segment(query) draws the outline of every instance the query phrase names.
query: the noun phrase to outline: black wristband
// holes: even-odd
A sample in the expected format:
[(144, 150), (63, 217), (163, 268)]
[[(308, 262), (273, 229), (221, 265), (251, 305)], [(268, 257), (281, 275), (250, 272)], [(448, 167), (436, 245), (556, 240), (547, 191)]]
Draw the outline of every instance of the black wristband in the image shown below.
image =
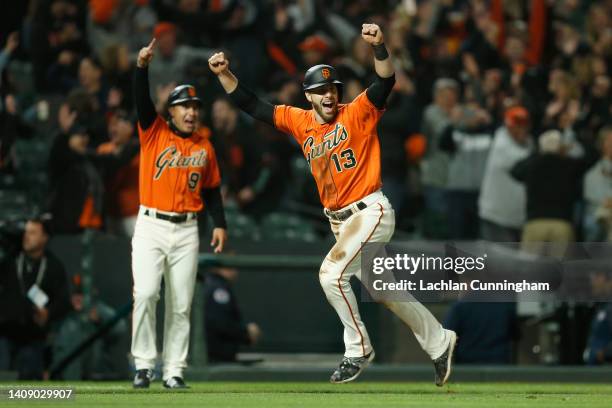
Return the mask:
[(384, 43), (380, 43), (382, 44), (374, 45), (372, 46), (374, 50), (375, 58), (377, 60), (382, 61), (388, 58), (389, 54), (387, 49)]

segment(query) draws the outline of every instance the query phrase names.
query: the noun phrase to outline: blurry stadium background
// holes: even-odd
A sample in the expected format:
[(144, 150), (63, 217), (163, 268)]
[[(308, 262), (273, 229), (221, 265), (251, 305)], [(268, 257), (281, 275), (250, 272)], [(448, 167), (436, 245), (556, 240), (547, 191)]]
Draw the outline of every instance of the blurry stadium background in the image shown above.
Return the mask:
[[(204, 97), (201, 125), (209, 128), (221, 165), (231, 253), (219, 259), (208, 255), (209, 226), (201, 216), (201, 269), (194, 303), (189, 379), (301, 380), (326, 379), (342, 350), (341, 326), (319, 287), (316, 271), (332, 241), (306, 162), (294, 141), (236, 111), (209, 72), (206, 61), (212, 50), (225, 50), (239, 79), (275, 103), (305, 106), (300, 80), (307, 67), (324, 61), (339, 68), (347, 102), (368, 86), (373, 75), (371, 50), (359, 37), (361, 22), (380, 23), (395, 64), (397, 82), (379, 128), (384, 189), (397, 212), (396, 241), (477, 240), (520, 242), (538, 221), (557, 221), (564, 229), (550, 238), (559, 242), (608, 241), (612, 214), (612, 141), (611, 114), (612, 0), (423, 0), (419, 1), (219, 0), (33, 0), (11, 3), (0, 15), (0, 254), (8, 263), (20, 248), (24, 223), (30, 217), (50, 214), (53, 234), (49, 249), (63, 262), (73, 291), (76, 285), (84, 298), (84, 313), (100, 301), (110, 309), (107, 320), (90, 331), (94, 339), (117, 312), (124, 325), (111, 349), (99, 351), (118, 364), (101, 376), (89, 369), (86, 379), (127, 379), (131, 376), (129, 354), (129, 307), (131, 299), (130, 242), (124, 228), (133, 217), (137, 185), (135, 161), (116, 164), (108, 151), (120, 150), (135, 130), (130, 80), (138, 50), (156, 35), (159, 44), (150, 70), (151, 92), (161, 113), (169, 91), (179, 83), (194, 83)], [(458, 380), (604, 381), (612, 372), (575, 366), (607, 363), (612, 356), (606, 304), (551, 302), (547, 304), (501, 311), (511, 322), (489, 329), (483, 339), (499, 335), (507, 346), (505, 364), (516, 367), (459, 367)], [(206, 363), (204, 275), (220, 264), (240, 271), (233, 288), (245, 322), (257, 322), (263, 334), (257, 344), (240, 348), (241, 363), (213, 369)], [(381, 371), (373, 368), (372, 378), (430, 380), (431, 365), (408, 329), (378, 304), (362, 303), (362, 313), (374, 342)], [(69, 378), (56, 354), (58, 321), (48, 340), (47, 372), (54, 378)], [(523, 184), (510, 177), (511, 167), (534, 152), (552, 159), (523, 173)], [(77, 349), (76, 361), (87, 352), (86, 335), (60, 347), (64, 357)], [(442, 302), (428, 305), (441, 322), (448, 318), (452, 305)], [(462, 311), (473, 321), (485, 321), (491, 310), (482, 305), (479, 311)], [(600, 352), (588, 357), (589, 339), (598, 335)], [(500, 200), (507, 185), (519, 192)], [(93, 205), (95, 214), (84, 220), (85, 206)], [(15, 371), (6, 371), (3, 379), (16, 379)], [(472, 348), (485, 350), (492, 345), (475, 343)], [(611, 286), (605, 276), (596, 284)], [(11, 308), (4, 300), (2, 316)], [(492, 363), (475, 357), (474, 364)]]

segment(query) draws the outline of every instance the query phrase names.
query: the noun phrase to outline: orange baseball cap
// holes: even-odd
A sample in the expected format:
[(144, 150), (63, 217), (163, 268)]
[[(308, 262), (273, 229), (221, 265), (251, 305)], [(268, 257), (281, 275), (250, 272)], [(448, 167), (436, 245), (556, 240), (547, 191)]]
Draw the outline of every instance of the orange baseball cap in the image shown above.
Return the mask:
[(507, 109), (504, 115), (504, 122), (506, 126), (526, 126), (529, 122), (529, 113), (524, 107), (520, 106), (515, 106)]
[(95, 23), (100, 24), (105, 24), (109, 22), (118, 6), (118, 0), (90, 0), (89, 5), (92, 19)]
[(159, 22), (155, 27), (153, 31), (153, 37), (158, 38), (164, 34), (169, 33), (175, 33), (176, 31), (176, 25), (172, 23), (168, 22)]
[(327, 41), (324, 40), (321, 36), (317, 35), (312, 35), (304, 39), (300, 44), (299, 42), (298, 48), (302, 51), (317, 51), (325, 53), (325, 52), (329, 51), (330, 46)]

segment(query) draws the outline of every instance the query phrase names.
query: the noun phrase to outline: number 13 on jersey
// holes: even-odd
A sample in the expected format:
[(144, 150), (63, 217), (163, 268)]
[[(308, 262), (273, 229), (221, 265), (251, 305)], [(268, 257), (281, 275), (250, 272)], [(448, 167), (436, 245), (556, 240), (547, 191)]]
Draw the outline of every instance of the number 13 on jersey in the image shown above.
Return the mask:
[(350, 169), (356, 166), (357, 162), (352, 149), (348, 148), (340, 152), (340, 154), (334, 153), (330, 156), (336, 168), (337, 172), (341, 172), (345, 169)]

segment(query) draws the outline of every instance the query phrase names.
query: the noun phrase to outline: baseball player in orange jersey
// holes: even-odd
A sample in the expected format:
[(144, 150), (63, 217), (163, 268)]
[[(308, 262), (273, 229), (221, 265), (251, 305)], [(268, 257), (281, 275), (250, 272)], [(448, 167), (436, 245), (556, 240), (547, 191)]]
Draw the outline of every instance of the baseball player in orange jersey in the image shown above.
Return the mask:
[(196, 277), (199, 242), (196, 214), (203, 209), (205, 203), (215, 225), (211, 246), (215, 246), (215, 252), (221, 252), (227, 237), (220, 191), (220, 174), (214, 150), (204, 131), (198, 129), (198, 118), (201, 102), (192, 85), (182, 85), (175, 88), (168, 98), (168, 121), (157, 114), (149, 94), (148, 65), (153, 57), (155, 38), (149, 45), (140, 50), (134, 80), (134, 89), (138, 118), (138, 131), (141, 144), (139, 178), (140, 208), (132, 241), (132, 263), (134, 286), (133, 293), (134, 297), (132, 339), (131, 351), (135, 361), (136, 373), (133, 384), (135, 388), (148, 388), (157, 356), (156, 339), (156, 309), (162, 277), (165, 285), (165, 310), (163, 352), (163, 385), (167, 388), (186, 388), (183, 377), (189, 345), (190, 311)]
[[(274, 106), (261, 100), (239, 82), (229, 69), (229, 62), (222, 53), (216, 53), (209, 60), (210, 69), (216, 74), (225, 90), (244, 111), (294, 137), (301, 147), (318, 186), (319, 194), (337, 242), (326, 257), (320, 269), (319, 280), (328, 300), (336, 311), (344, 327), (345, 354), (342, 361), (331, 377), (332, 384), (353, 381), (374, 358), (374, 351), (367, 332), (359, 313), (357, 301), (349, 283), (351, 276), (361, 279), (361, 249), (365, 242), (388, 242), (393, 234), (395, 225), (394, 211), (381, 191), (380, 150), (376, 126), (384, 111), (385, 102), (395, 82), (393, 65), (383, 41), (383, 34), (376, 24), (363, 24), (361, 37), (374, 48), (376, 79), (367, 89), (348, 104), (339, 104), (343, 87), (334, 68), (328, 65), (318, 65), (310, 68), (305, 75), (303, 86), (307, 100), (312, 104), (312, 111), (281, 105)], [(442, 386), (449, 378), (457, 334), (444, 328), (425, 307), (416, 301), (408, 302), (384, 302), (386, 306), (411, 328), (420, 344), (434, 362), (436, 385)]]

